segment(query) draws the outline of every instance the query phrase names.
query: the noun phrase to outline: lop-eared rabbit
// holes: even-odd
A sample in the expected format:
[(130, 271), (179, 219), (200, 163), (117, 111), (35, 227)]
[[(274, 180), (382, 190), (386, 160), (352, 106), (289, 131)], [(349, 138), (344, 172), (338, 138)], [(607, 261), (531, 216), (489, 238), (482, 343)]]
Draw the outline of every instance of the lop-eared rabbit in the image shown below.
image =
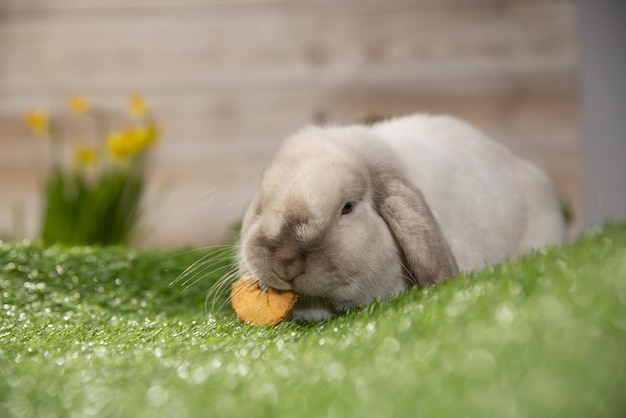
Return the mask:
[(239, 275), (253, 277), (261, 286), (293, 291), (301, 295), (291, 317), (306, 320), (323, 320), (345, 310), (396, 295), (413, 285), (425, 286), (437, 283), (462, 271), (471, 271), (546, 245), (562, 242), (564, 234), (564, 224), (557, 192), (544, 172), (520, 158), (473, 127), (452, 117), (415, 114), (367, 126), (308, 127), (287, 139), (274, 159), (263, 173), (258, 194), (249, 205), (243, 220), (239, 258)]

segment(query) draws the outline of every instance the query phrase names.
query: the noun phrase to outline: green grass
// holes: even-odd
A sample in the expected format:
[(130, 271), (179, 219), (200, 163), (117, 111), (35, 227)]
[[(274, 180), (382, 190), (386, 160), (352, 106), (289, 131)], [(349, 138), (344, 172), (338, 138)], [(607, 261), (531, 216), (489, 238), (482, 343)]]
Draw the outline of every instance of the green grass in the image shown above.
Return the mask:
[(84, 248), (44, 247), (34, 244), (5, 244), (0, 246), (0, 417), (215, 417), (219, 416), (318, 417), (440, 417), (547, 417), (617, 417), (626, 415), (626, 225), (614, 225), (563, 248), (554, 248), (424, 290), (415, 289), (393, 300), (372, 305), (321, 324), (284, 323), (272, 328), (241, 325), (226, 306), (207, 319), (204, 296), (218, 275), (211, 275), (185, 290), (182, 285), (168, 286), (184, 268), (211, 251), (149, 250), (131, 251), (121, 248)]

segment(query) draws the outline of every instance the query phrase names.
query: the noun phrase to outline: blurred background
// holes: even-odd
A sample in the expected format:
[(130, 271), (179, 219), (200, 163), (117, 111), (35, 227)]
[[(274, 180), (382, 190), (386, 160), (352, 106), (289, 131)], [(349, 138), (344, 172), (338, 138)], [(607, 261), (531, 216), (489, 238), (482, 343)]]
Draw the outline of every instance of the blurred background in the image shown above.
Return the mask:
[(575, 232), (585, 226), (583, 176), (579, 33), (576, 1), (568, 0), (349, 0), (342, 1), (248, 0), (229, 1), (185, 0), (0, 0), (0, 238), (37, 238), (42, 210), (42, 187), (48, 174), (50, 149), (43, 138), (34, 137), (25, 126), (23, 115), (27, 109), (40, 108), (61, 111), (69, 94), (81, 94), (105, 108), (122, 109), (129, 92), (141, 92), (158, 120), (160, 137), (150, 157), (138, 245), (207, 245), (223, 241), (254, 193), (261, 171), (285, 137), (308, 123), (350, 123), (372, 115), (389, 116), (415, 112), (446, 113), (465, 119), (549, 173), (573, 217)]

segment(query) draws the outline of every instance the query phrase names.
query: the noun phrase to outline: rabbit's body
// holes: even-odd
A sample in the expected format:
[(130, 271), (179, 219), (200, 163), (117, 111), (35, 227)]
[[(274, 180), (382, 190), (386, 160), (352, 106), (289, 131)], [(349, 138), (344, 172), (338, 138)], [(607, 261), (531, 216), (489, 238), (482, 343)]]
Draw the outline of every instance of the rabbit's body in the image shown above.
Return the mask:
[(451, 248), (460, 269), (467, 271), (493, 264), (507, 257), (512, 257), (530, 249), (562, 241), (564, 234), (564, 226), (557, 194), (547, 176), (536, 167), (519, 158), (503, 146), (491, 140), (469, 125), (453, 118), (442, 116), (416, 115), (382, 123), (374, 127), (375, 134), (394, 151), (403, 172), (423, 193)]
[(303, 296), (294, 311), (294, 317), (306, 319), (324, 319), (341, 310), (392, 296), (413, 284), (424, 285), (438, 282), (463, 270), (472, 270), (537, 247), (562, 241), (564, 230), (558, 199), (550, 182), (543, 172), (520, 159), (467, 124), (446, 116), (414, 115), (377, 124), (371, 127), (355, 126), (305, 129), (287, 140), (263, 176), (260, 192), (248, 209), (242, 227), (241, 274), (255, 277), (262, 286), (294, 290)]

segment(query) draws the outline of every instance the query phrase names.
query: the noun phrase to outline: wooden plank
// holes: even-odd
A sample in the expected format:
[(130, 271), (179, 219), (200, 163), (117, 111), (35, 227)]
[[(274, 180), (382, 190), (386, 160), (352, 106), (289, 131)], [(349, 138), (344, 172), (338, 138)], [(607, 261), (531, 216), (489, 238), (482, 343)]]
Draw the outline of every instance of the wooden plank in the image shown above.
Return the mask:
[(323, 86), (389, 84), (389, 79), (400, 85), (418, 82), (446, 84), (451, 80), (506, 80), (527, 79), (544, 75), (555, 77), (572, 74), (576, 69), (577, 56), (574, 8), (569, 4), (551, 3), (508, 9), (448, 10), (423, 13), (419, 11), (365, 15), (342, 14), (317, 16), (281, 14), (210, 20), (189, 16), (114, 19), (104, 17), (86, 21), (63, 21), (49, 20), (17, 22), (0, 27), (0, 96), (7, 97), (33, 93), (45, 89), (60, 90), (73, 88), (106, 90), (150, 87), (173, 91), (245, 89), (259, 85), (276, 88), (301, 88), (308, 85)]
[(92, 0), (88, 1), (80, 0), (4, 0), (1, 6), (5, 14), (20, 15), (38, 13), (54, 14), (85, 13), (121, 12), (125, 14), (137, 10), (143, 13), (150, 12), (161, 12), (170, 13), (178, 11), (185, 13), (197, 13), (202, 11), (221, 12), (248, 13), (279, 9), (303, 13), (335, 13), (348, 11), (375, 12), (392, 9), (412, 9), (419, 8), (423, 10), (435, 8), (485, 7), (498, 8), (505, 8), (517, 5), (526, 5), (534, 3), (572, 3), (574, 0), (388, 0), (384, 1), (376, 0), (316, 0), (316, 2), (287, 0), (105, 0)]
[(229, 161), (222, 164), (204, 165), (190, 164), (166, 167), (155, 167), (151, 177), (151, 186), (146, 197), (148, 209), (144, 218), (150, 232), (140, 242), (155, 245), (171, 245), (193, 243), (204, 245), (223, 242), (232, 224), (241, 220), (245, 208), (255, 192), (261, 170), (263, 165)]
[[(578, 97), (575, 90), (555, 90), (539, 89), (515, 90), (502, 94), (462, 95), (426, 95), (419, 91), (400, 94), (376, 91), (348, 89), (321, 93), (316, 91), (256, 94), (251, 97), (241, 97), (235, 94), (210, 97), (199, 96), (171, 98), (167, 96), (154, 97), (156, 112), (162, 128), (162, 139), (156, 149), (155, 162), (159, 164), (203, 163), (210, 164), (224, 160), (235, 161), (266, 160), (272, 155), (283, 138), (305, 125), (323, 119), (329, 122), (350, 123), (361, 119), (370, 114), (390, 116), (419, 112), (452, 114), (475, 124), (517, 151), (532, 149), (545, 153), (555, 154), (564, 149), (577, 149), (579, 128)], [(23, 126), (21, 115), (0, 119), (0, 165), (11, 166), (28, 164), (39, 165), (46, 163), (46, 148), (41, 139), (32, 138)], [(83, 138), (75, 133), (72, 139)]]
[(31, 238), (36, 238), (39, 230), (39, 221), (41, 214), (41, 197), (40, 192), (45, 180), (45, 170), (30, 167), (8, 168), (0, 165), (0, 240)]

